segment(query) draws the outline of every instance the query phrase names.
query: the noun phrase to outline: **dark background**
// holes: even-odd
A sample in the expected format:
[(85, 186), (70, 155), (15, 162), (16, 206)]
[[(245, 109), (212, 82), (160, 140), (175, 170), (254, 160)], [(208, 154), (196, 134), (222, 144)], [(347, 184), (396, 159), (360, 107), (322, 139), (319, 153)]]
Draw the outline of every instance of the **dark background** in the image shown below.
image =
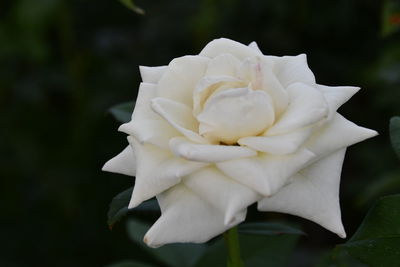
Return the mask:
[[(118, 124), (107, 111), (113, 105), (135, 99), (140, 79), (138, 65), (166, 65), (172, 58), (188, 54), (197, 54), (205, 44), (215, 38), (226, 37), (245, 43), (256, 41), (265, 54), (280, 55), (294, 55), (307, 52), (309, 64), (319, 83), (329, 85), (353, 85), (363, 87), (339, 112), (360, 125), (377, 130), (379, 136), (350, 148), (345, 161), (341, 187), (341, 199), (344, 224), (350, 237), (354, 232), (371, 204), (378, 196), (400, 191), (399, 163), (391, 149), (388, 134), (388, 122), (391, 116), (400, 115), (400, 38), (398, 29), (400, 18), (395, 1), (353, 0), (322, 1), (312, 0), (274, 1), (204, 0), (194, 1), (172, 0), (143, 0), (136, 3), (146, 11), (146, 16), (136, 14), (115, 0), (104, 1), (76, 0), (1, 0), (0, 5), (0, 165), (1, 189), (0, 266), (101, 266), (121, 260), (144, 257), (126, 235), (123, 223), (109, 231), (106, 221), (108, 205), (112, 197), (133, 184), (129, 177), (100, 172), (102, 164), (126, 146), (125, 135), (117, 132)], [(343, 241), (315, 224), (289, 216), (282, 216), (288, 220), (300, 223), (309, 236), (302, 238), (291, 260), (291, 266), (308, 266), (317, 261), (323, 251)]]

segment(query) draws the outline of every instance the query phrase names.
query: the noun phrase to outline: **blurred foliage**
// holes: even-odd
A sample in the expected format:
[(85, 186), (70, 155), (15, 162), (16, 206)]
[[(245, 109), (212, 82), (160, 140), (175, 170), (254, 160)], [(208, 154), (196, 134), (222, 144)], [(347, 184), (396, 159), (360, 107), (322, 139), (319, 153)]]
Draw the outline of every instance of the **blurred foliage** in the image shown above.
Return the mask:
[[(336, 247), (333, 253), (324, 259), (324, 266), (340, 265), (355, 266), (366, 264), (366, 266), (377, 267), (383, 266), (386, 267), (394, 267), (398, 266), (400, 259), (400, 194), (389, 196), (379, 199), (370, 210), (355, 234), (345, 243)], [(350, 254), (353, 258), (349, 257)], [(360, 262), (355, 261), (356, 259)]]
[[(147, 224), (134, 219), (130, 219), (127, 224), (128, 233), (133, 242), (135, 243), (151, 256), (147, 262), (150, 266), (183, 267), (197, 267), (220, 266), (225, 266), (227, 255), (223, 239), (220, 235), (209, 242), (204, 244), (169, 244), (156, 249), (147, 247), (142, 241), (145, 234), (151, 224)], [(240, 235), (239, 234), (242, 256), (246, 267), (253, 267), (264, 266), (267, 261), (269, 266), (274, 267), (280, 267), (285, 266), (302, 232), (294, 228), (290, 231), (282, 232), (275, 232), (277, 228), (283, 229), (284, 228), (289, 229), (283, 225), (276, 223), (274, 225), (266, 223), (266, 224), (259, 223), (257, 229), (263, 228), (265, 231), (260, 235), (255, 235), (244, 231), (240, 231), (240, 228), (251, 229), (254, 225), (245, 223), (239, 227)], [(134, 267), (136, 262), (131, 265), (126, 266)]]
[[(145, 262), (152, 257), (137, 244), (128, 240), (123, 223), (118, 224), (110, 231), (107, 225), (107, 207), (112, 197), (132, 185), (132, 178), (100, 172), (102, 164), (126, 146), (126, 137), (116, 132), (119, 125), (107, 111), (111, 106), (135, 99), (140, 80), (138, 65), (154, 66), (167, 64), (172, 58), (188, 54), (196, 54), (211, 39), (223, 36), (245, 43), (256, 41), (265, 54), (284, 55), (307, 53), (309, 64), (320, 84), (361, 86), (362, 90), (340, 109), (341, 113), (358, 124), (378, 130), (380, 136), (349, 148), (344, 165), (341, 189), (341, 199), (344, 224), (350, 237), (354, 233), (372, 202), (379, 196), (400, 191), (398, 178), (390, 178), (385, 186), (378, 184), (387, 177), (399, 177), (399, 162), (390, 145), (388, 122), (391, 117), (400, 114), (400, 37), (398, 27), (398, 11), (396, 1), (351, 0), (325, 1), (308, 0), (260, 1), (254, 0), (134, 1), (147, 12), (145, 16), (138, 15), (116, 1), (64, 0), (2, 0), (0, 4), (0, 152), (1, 199), (3, 204), (1, 235), (3, 239), (0, 255), (0, 266), (103, 266), (123, 260)], [(311, 222), (285, 215), (256, 213), (252, 206), (248, 216), (250, 222), (268, 218), (300, 223), (308, 235), (301, 238), (288, 262), (288, 266), (313, 266), (335, 244), (343, 242), (332, 234)]]

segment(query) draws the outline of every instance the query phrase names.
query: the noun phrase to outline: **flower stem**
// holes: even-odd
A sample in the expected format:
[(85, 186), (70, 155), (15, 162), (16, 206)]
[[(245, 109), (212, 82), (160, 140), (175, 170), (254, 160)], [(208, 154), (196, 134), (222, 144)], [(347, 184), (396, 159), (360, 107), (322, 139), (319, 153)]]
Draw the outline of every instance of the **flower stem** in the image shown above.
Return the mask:
[(228, 252), (227, 267), (244, 267), (244, 265), (240, 255), (240, 248), (237, 227), (233, 227), (227, 231), (223, 234), (224, 239)]

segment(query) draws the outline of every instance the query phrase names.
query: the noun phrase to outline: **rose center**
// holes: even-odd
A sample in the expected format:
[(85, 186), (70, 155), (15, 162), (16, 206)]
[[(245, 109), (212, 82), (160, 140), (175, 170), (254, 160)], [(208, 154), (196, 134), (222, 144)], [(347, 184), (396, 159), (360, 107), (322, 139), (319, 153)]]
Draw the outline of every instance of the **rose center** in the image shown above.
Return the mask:
[(265, 92), (259, 90), (255, 91), (248, 88), (232, 88), (214, 94), (209, 97), (205, 103), (202, 111), (197, 117), (199, 124), (199, 133), (213, 143), (235, 144), (237, 140), (243, 137), (259, 135), (274, 123), (274, 111), (270, 96)]

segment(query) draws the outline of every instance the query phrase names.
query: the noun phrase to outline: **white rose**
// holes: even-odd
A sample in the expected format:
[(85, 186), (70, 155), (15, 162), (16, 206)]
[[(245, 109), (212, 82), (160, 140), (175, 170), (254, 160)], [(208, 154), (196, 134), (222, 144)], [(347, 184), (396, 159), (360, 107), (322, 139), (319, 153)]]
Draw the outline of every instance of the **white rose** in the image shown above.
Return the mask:
[(344, 238), (345, 236), (339, 204), (339, 186), (341, 169), (346, 147), (376, 135), (375, 131), (357, 126), (335, 111), (360, 89), (348, 86), (331, 87), (317, 84), (312, 71), (308, 68), (305, 55), (280, 57), (263, 55), (254, 42), (248, 46), (228, 39), (218, 39), (211, 42), (197, 56), (185, 56), (172, 60), (168, 66), (156, 67), (140, 67), (142, 80), (131, 122), (122, 125), (119, 130), (128, 134), (129, 146), (118, 155), (106, 163), (102, 170), (136, 176), (136, 181), (129, 207), (133, 208), (156, 195), (162, 214), (146, 235), (144, 241), (150, 246), (155, 247), (174, 242), (204, 242), (245, 220), (248, 205), (258, 202), (258, 210), (281, 212), (296, 215), (313, 221)]

